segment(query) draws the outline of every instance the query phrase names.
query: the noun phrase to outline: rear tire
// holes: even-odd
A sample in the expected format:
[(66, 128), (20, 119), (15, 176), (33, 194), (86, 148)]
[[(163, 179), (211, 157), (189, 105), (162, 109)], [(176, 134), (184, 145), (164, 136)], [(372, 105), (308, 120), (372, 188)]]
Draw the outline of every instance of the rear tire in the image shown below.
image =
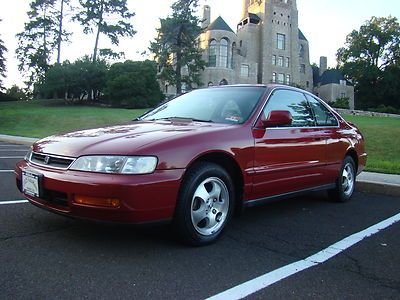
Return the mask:
[(350, 156), (346, 156), (343, 162), (340, 172), (339, 176), (336, 182), (336, 187), (333, 189), (328, 191), (328, 194), (331, 200), (338, 202), (345, 202), (349, 201), (353, 194), (355, 189), (356, 179), (356, 169), (354, 160)]
[(174, 224), (181, 239), (185, 242), (192, 245), (199, 246), (206, 245), (215, 242), (221, 235), (226, 225), (231, 218), (234, 206), (234, 187), (231, 179), (226, 170), (217, 164), (205, 162), (200, 162), (190, 168), (184, 178), (178, 199), (175, 213)]

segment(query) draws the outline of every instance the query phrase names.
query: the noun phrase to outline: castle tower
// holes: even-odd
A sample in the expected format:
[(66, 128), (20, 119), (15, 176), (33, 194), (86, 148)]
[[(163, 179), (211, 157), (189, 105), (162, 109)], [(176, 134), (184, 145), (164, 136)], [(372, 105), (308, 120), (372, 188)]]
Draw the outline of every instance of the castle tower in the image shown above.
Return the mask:
[(271, 82), (285, 84), (300, 85), (309, 90), (312, 90), (312, 72), (309, 61), (309, 48), (308, 41), (298, 28), (298, 13), (296, 0), (242, 0), (243, 8), (242, 17), (238, 27), (238, 39), (244, 41), (240, 52), (249, 59), (253, 59), (258, 62), (258, 82), (266, 84)]

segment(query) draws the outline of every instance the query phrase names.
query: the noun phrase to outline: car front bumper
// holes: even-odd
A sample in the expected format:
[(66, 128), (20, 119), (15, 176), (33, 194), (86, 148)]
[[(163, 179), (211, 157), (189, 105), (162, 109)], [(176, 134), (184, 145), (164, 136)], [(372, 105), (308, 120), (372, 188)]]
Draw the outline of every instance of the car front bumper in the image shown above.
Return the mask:
[[(59, 214), (82, 219), (111, 222), (137, 224), (162, 221), (172, 219), (174, 212), (180, 184), (185, 169), (157, 170), (152, 174), (146, 175), (126, 175), (93, 173), (65, 170), (49, 169), (34, 165), (24, 160), (18, 163), (15, 168), (17, 186), (22, 193), (22, 174), (24, 170), (40, 175), (42, 179), (40, 183), (41, 195), (37, 197), (25, 194), (24, 195), (31, 203), (37, 206)], [(103, 207), (84, 204), (78, 204), (75, 200), (77, 196), (91, 197), (102, 199), (110, 198), (119, 200), (120, 204), (118, 207)]]

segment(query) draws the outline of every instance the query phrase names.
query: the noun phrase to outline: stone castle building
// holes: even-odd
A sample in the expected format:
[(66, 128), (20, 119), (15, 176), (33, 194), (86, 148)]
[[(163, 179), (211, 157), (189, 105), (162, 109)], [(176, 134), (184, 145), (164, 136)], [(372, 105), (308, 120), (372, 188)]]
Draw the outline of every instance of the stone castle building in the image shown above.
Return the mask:
[(203, 28), (207, 28), (200, 38), (200, 46), (203, 50), (203, 60), (207, 62), (207, 66), (202, 75), (202, 82), (209, 85), (247, 83), (275, 83), (299, 86), (312, 92), (313, 86), (313, 74), (309, 57), (309, 44), (305, 36), (298, 27), (298, 14), (296, 0), (243, 0), (242, 15), (235, 33), (220, 16), (210, 24), (211, 10), (209, 6), (204, 6), (203, 17)]
[[(202, 26), (205, 30), (199, 37), (199, 43), (203, 53), (203, 60), (208, 64), (200, 76), (204, 86), (234, 84), (262, 84), (275, 83), (296, 86), (315, 93), (326, 101), (333, 102), (338, 98), (345, 97), (350, 98), (350, 107), (354, 109), (354, 89), (349, 82), (344, 80), (343, 76), (336, 70), (328, 70), (326, 58), (322, 56), (319, 70), (313, 70), (311, 65), (309, 52), (310, 46), (308, 41), (298, 26), (298, 13), (296, 0), (243, 0), (241, 17), (235, 32), (231, 29), (221, 16), (211, 23), (211, 6), (203, 6), (203, 22)], [(173, 93), (173, 87), (164, 86), (166, 94)], [(183, 75), (186, 69), (182, 69)]]

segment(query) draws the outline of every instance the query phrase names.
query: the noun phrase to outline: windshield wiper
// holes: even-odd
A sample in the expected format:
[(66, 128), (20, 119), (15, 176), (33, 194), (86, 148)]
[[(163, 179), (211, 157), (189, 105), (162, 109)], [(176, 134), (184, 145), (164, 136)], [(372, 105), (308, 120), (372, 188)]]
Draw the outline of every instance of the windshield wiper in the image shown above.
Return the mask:
[(202, 122), (213, 123), (213, 121), (211, 120), (205, 120), (193, 118), (187, 117), (164, 117), (166, 118), (150, 119), (149, 121), (167, 120), (172, 121), (179, 121), (179, 120), (191, 122)]

